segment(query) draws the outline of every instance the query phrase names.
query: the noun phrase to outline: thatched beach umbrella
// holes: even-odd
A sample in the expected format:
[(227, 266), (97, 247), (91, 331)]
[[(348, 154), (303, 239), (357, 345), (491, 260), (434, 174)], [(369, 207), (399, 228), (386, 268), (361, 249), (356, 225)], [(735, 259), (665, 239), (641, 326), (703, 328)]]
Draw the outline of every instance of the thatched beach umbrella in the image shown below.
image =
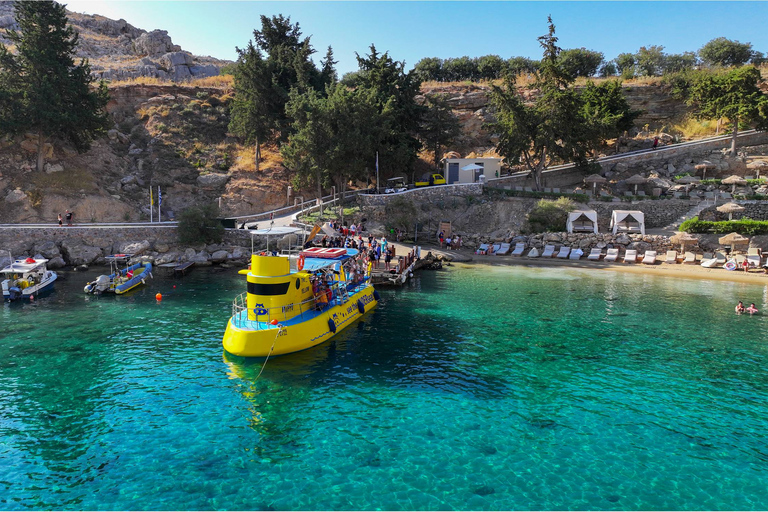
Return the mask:
[(639, 184), (644, 184), (647, 180), (643, 176), (637, 175), (633, 175), (624, 182), (631, 185), (634, 185), (634, 194), (637, 195), (637, 188)]
[(681, 252), (685, 252), (686, 246), (697, 245), (699, 241), (699, 239), (688, 233), (680, 233), (670, 237), (670, 242), (674, 244), (681, 244)]
[(703, 160), (702, 162), (694, 166), (696, 170), (701, 170), (702, 172), (702, 178), (706, 178), (706, 170), (709, 169), (713, 169), (717, 167), (717, 166), (710, 161), (706, 160)]
[(684, 176), (677, 180), (678, 185), (679, 184), (684, 184), (686, 187), (686, 193), (690, 189), (690, 185), (696, 183), (700, 183), (701, 180), (697, 177), (688, 175)]
[(744, 211), (745, 209), (744, 207), (733, 202), (730, 202), (725, 204), (717, 207), (718, 212), (727, 213), (729, 214), (729, 220), (732, 220), (732, 214)]
[(736, 185), (746, 185), (747, 181), (741, 177), (736, 175), (732, 175), (722, 180), (721, 184), (729, 185), (733, 185), (731, 194), (735, 193)]
[(739, 234), (735, 232), (729, 234), (719, 238), (718, 241), (720, 245), (728, 246), (732, 248), (737, 245), (748, 245), (750, 240), (750, 239)]
[(588, 176), (584, 179), (585, 183), (591, 183), (593, 186), (593, 196), (596, 192), (596, 187), (597, 183), (603, 183), (608, 182), (606, 178), (598, 174), (593, 174)]
[(760, 171), (768, 168), (768, 162), (761, 160), (757, 160), (751, 162), (747, 164), (747, 168), (751, 169), (756, 170), (756, 175), (758, 179), (760, 176)]

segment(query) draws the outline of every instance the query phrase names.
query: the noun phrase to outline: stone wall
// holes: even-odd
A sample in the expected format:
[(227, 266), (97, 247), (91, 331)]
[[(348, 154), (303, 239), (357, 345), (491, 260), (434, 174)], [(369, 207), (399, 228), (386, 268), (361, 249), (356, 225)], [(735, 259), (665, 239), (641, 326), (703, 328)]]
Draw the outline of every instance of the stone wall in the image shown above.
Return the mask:
[(364, 194), (358, 195), (358, 201), (363, 206), (384, 206), (389, 202), (401, 198), (412, 201), (429, 201), (434, 202), (457, 196), (480, 196), (483, 192), (483, 185), (479, 183), (473, 183), (471, 184), (458, 184), (427, 187), (410, 190), (401, 193), (372, 195)]
[(525, 255), (533, 246), (541, 250), (546, 245), (555, 245), (557, 250), (562, 246), (567, 246), (573, 249), (580, 248), (584, 251), (585, 257), (594, 248), (601, 248), (604, 253), (606, 248), (619, 248), (621, 254), (628, 249), (636, 249), (640, 255), (648, 250), (656, 250), (660, 258), (667, 250), (676, 249), (670, 242), (668, 237), (661, 235), (618, 234), (602, 233), (595, 234), (587, 233), (563, 233), (548, 233), (526, 236), (519, 236), (512, 239), (513, 249), (515, 243), (522, 242), (526, 244)]
[[(234, 260), (245, 261), (250, 254), (251, 241), (249, 232), (242, 230), (227, 230), (221, 244), (186, 246), (179, 245), (176, 227), (139, 227), (95, 228), (75, 226), (60, 228), (0, 228), (0, 263), (7, 264), (8, 255), (5, 251), (10, 251), (14, 258), (41, 255), (50, 260), (50, 268), (59, 268), (69, 265), (80, 265), (103, 264), (105, 256), (118, 253), (136, 254), (146, 260), (159, 264), (177, 261), (194, 261), (199, 265), (206, 265)], [(260, 250), (265, 242), (257, 237), (255, 247)]]

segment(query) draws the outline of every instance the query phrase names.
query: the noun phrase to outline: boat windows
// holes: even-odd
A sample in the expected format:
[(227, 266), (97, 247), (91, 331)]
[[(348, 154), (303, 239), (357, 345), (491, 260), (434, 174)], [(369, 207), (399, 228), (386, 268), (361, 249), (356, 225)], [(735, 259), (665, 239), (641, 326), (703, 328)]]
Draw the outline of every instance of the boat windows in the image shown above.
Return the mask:
[(265, 296), (283, 295), (287, 293), (290, 282), (278, 283), (256, 283), (248, 282), (247, 287), (247, 291), (249, 294)]

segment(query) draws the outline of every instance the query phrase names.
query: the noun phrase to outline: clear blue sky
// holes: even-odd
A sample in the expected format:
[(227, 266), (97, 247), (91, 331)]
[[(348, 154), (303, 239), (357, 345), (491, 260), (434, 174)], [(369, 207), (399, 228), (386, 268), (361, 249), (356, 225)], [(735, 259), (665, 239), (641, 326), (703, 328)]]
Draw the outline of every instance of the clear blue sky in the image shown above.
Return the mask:
[(497, 54), (505, 58), (518, 55), (539, 59), (541, 54), (536, 38), (546, 32), (546, 16), (551, 13), (562, 48), (583, 47), (602, 52), (610, 59), (623, 52), (635, 52), (643, 45), (662, 45), (668, 53), (695, 51), (708, 41), (720, 36), (752, 43), (754, 49), (768, 54), (768, 31), (764, 26), (768, 16), (768, 2), (731, 2), (727, 1), (691, 2), (452, 2), (324, 2), (182, 1), (102, 0), (74, 0), (66, 3), (70, 10), (125, 20), (138, 28), (167, 30), (175, 43), (194, 54), (236, 60), (235, 46), (244, 47), (251, 38), (253, 30), (260, 27), (260, 15), (284, 14), (299, 23), (304, 34), (309, 35), (316, 52), (315, 61), (319, 62), (329, 45), (333, 46), (339, 75), (358, 69), (354, 52), (365, 53), (372, 42), (379, 51), (388, 51), (395, 60), (405, 61), (407, 70), (423, 57), (453, 57)]

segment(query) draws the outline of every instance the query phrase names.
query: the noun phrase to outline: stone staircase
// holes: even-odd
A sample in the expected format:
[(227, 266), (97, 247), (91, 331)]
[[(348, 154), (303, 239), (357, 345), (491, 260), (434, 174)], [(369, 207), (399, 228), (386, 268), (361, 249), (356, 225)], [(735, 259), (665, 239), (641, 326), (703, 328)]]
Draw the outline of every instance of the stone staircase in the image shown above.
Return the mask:
[(680, 225), (685, 221), (698, 215), (703, 210), (716, 204), (716, 199), (709, 198), (699, 202), (695, 205), (685, 214), (677, 219), (672, 223), (662, 229), (668, 230), (672, 230), (677, 231)]

